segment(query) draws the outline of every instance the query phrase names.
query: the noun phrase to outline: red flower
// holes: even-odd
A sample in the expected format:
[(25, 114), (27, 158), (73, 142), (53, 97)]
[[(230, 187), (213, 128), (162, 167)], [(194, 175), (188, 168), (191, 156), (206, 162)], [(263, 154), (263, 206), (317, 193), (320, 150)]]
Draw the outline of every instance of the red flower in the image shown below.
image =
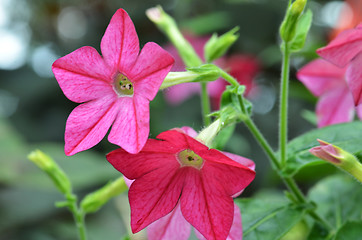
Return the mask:
[(188, 135), (182, 129), (174, 129), (162, 133), (155, 139), (149, 139), (142, 150), (137, 154), (130, 154), (121, 149), (115, 150), (107, 155), (107, 160), (128, 179), (135, 179), (129, 190), (129, 198), (131, 209), (131, 226), (133, 232), (138, 232), (153, 222), (169, 214), (179, 203), (183, 217), (207, 239), (225, 239), (228, 235), (233, 222), (234, 210), (233, 196), (240, 193), (255, 177), (255, 171), (234, 161), (224, 153), (214, 149), (210, 149), (206, 146)]

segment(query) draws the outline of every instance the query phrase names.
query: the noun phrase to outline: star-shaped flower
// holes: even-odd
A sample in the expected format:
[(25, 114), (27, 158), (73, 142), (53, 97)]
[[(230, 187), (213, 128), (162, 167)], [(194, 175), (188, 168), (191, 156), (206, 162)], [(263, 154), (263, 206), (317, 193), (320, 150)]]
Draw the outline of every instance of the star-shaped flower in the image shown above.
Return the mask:
[(101, 47), (102, 57), (94, 48), (87, 46), (83, 47), (55, 61), (52, 67), (55, 76), (66, 97), (75, 102), (82, 104), (74, 109), (67, 120), (65, 134), (65, 155), (71, 155), (90, 148), (97, 144), (106, 134), (112, 123), (113, 126), (108, 137), (109, 141), (120, 146), (130, 153), (136, 153), (140, 151), (148, 138), (149, 130), (149, 101), (153, 100), (162, 82), (172, 67), (174, 60), (168, 53), (152, 41), (146, 44), (139, 53), (139, 40), (133, 24), (129, 16), (123, 9), (119, 9), (112, 18), (101, 41)]
[(129, 189), (129, 198), (131, 209), (131, 226), (133, 232), (138, 232), (153, 222), (169, 214), (179, 205), (184, 218), (189, 223), (207, 239), (226, 239), (232, 226), (234, 213), (234, 205), (232, 197), (240, 193), (255, 178), (255, 172), (249, 168), (231, 159), (227, 154), (214, 149), (210, 149), (199, 141), (189, 136), (183, 129), (173, 129), (162, 133), (155, 139), (149, 139), (142, 150), (137, 154), (130, 154), (122, 149), (115, 150), (107, 155), (107, 160), (128, 179), (135, 180)]
[(325, 47), (318, 49), (317, 52), (319, 55), (328, 61), (340, 67), (344, 67), (347, 66), (346, 76), (346, 80), (349, 88), (352, 93), (353, 99), (356, 106), (362, 104), (362, 23), (355, 28), (343, 31), (333, 40)]
[(355, 109), (357, 110), (358, 115), (362, 120), (362, 107), (355, 108), (352, 95), (349, 90), (345, 79), (346, 77), (346, 68), (340, 68), (329, 62), (323, 59), (318, 59), (309, 63), (299, 70), (297, 74), (297, 78), (316, 96), (319, 98), (316, 108), (316, 112), (318, 123), (318, 127), (322, 127), (334, 124), (352, 121), (354, 117)]

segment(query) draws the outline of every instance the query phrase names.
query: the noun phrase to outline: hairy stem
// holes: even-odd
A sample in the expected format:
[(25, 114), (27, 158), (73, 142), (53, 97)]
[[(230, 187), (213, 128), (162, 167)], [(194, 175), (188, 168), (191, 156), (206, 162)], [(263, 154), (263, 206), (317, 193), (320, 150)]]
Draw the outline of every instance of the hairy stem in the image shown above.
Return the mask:
[(280, 157), (281, 167), (285, 167), (286, 163), (287, 153), (287, 144), (288, 136), (287, 132), (288, 124), (288, 99), (289, 77), (289, 69), (290, 55), (288, 47), (288, 43), (285, 44), (283, 55), (282, 73), (281, 77), (280, 94), (281, 92), (280, 99), (280, 111), (279, 122), (279, 145)]

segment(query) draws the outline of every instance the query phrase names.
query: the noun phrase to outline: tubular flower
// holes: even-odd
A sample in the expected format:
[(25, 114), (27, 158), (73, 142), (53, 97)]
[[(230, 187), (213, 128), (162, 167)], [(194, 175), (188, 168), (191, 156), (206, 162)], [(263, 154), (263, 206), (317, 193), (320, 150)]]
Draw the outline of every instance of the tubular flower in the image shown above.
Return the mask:
[(352, 95), (349, 90), (345, 79), (346, 77), (346, 68), (340, 68), (322, 59), (318, 59), (309, 63), (299, 70), (297, 74), (297, 78), (310, 90), (312, 94), (319, 98), (316, 108), (316, 113), (318, 121), (318, 127), (322, 127), (339, 123), (352, 121), (354, 116), (355, 110), (356, 109), (359, 116), (362, 120), (362, 107), (355, 108), (353, 101)]
[(174, 60), (168, 53), (155, 43), (147, 42), (140, 53), (138, 37), (131, 19), (123, 9), (119, 9), (113, 16), (101, 41), (101, 47), (102, 57), (94, 48), (87, 46), (83, 47), (55, 61), (52, 67), (53, 72), (65, 96), (72, 101), (79, 103), (83, 103), (73, 110), (67, 120), (65, 134), (65, 155), (71, 155), (90, 148), (97, 144), (105, 135), (112, 124), (113, 126), (108, 137), (109, 141), (120, 146), (130, 153), (135, 153), (139, 152), (147, 140), (149, 132), (149, 101), (153, 100), (162, 82), (172, 67)]
[(362, 23), (354, 29), (346, 30), (342, 32), (333, 40), (325, 47), (318, 49), (317, 52), (320, 56), (332, 63), (340, 67), (344, 67), (347, 66), (346, 75), (346, 80), (349, 88), (352, 93), (353, 99), (356, 106), (362, 104), (362, 37)]
[[(107, 155), (107, 160), (128, 179), (135, 180), (132, 184), (129, 191), (129, 198), (131, 209), (131, 227), (133, 232), (137, 232), (159, 219), (161, 225), (159, 229), (151, 227), (151, 234), (157, 233), (160, 229), (164, 229), (166, 234), (170, 231), (177, 231), (178, 228), (182, 229), (182, 236), (187, 236), (189, 228), (185, 221), (181, 223), (183, 218), (207, 239), (226, 239), (233, 224), (234, 218), (234, 205), (232, 197), (240, 194), (243, 190), (255, 177), (255, 172), (249, 168), (231, 159), (231, 155), (210, 148), (188, 135), (183, 129), (173, 129), (157, 135), (157, 139), (149, 139), (142, 150), (137, 154), (130, 154), (121, 149), (115, 150)], [(164, 216), (171, 220), (168, 225), (164, 225)], [(174, 221), (181, 224), (174, 225)], [(243, 158), (235, 155), (238, 158)]]

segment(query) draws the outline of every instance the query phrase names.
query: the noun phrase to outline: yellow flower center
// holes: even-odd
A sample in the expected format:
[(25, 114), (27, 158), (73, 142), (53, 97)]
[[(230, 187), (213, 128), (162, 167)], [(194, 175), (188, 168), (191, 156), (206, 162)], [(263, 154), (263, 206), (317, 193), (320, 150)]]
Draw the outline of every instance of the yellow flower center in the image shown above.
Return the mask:
[(133, 83), (124, 75), (120, 73), (116, 76), (114, 83), (114, 88), (120, 97), (121, 96), (133, 96), (134, 90)]
[(204, 161), (201, 157), (191, 150), (189, 149), (185, 149), (185, 150), (178, 152), (176, 156), (182, 168), (188, 166), (193, 167), (197, 169), (201, 169), (203, 166)]

